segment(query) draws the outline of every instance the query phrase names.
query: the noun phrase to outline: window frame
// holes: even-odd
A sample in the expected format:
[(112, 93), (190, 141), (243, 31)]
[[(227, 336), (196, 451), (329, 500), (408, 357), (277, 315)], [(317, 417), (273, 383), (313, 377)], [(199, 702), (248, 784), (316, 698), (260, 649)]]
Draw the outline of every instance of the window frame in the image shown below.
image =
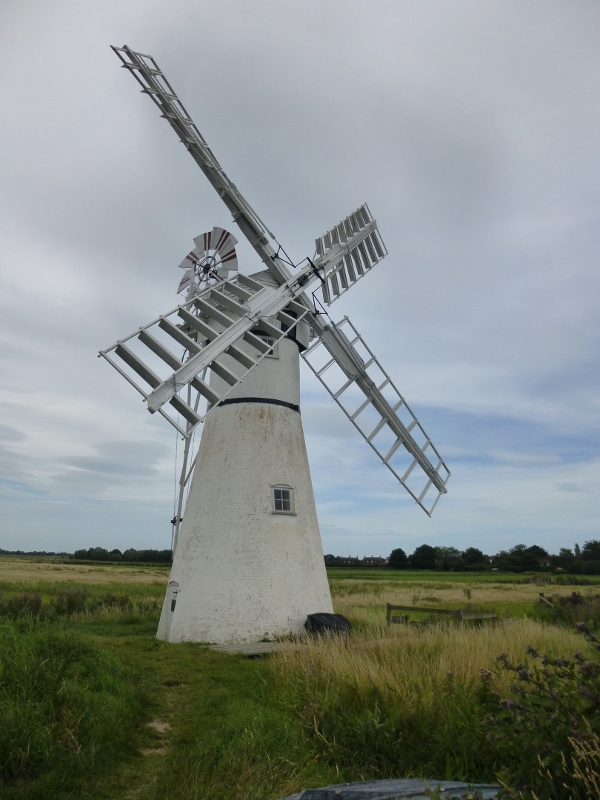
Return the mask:
[[(291, 515), (296, 515), (293, 487), (285, 484), (273, 484), (271, 488), (272, 514)], [(278, 509), (277, 505), (278, 499), (281, 504), (285, 504), (285, 497), (276, 498), (276, 491), (284, 491), (288, 492), (289, 498), (290, 509)]]

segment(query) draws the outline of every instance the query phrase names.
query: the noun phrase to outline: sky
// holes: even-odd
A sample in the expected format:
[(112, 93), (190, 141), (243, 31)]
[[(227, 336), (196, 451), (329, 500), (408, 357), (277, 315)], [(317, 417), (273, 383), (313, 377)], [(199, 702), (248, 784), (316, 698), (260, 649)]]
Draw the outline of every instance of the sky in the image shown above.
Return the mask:
[[(386, 556), (397, 546), (409, 553), (422, 543), (497, 552), (521, 542), (554, 551), (600, 536), (599, 212), (600, 208), (600, 5), (592, 0), (370, 0), (170, 0), (53, 0), (3, 0), (0, 10), (0, 176), (0, 549), (72, 550), (86, 546), (169, 548), (177, 468), (175, 431), (158, 415), (148, 414), (138, 394), (96, 353), (177, 304), (178, 265), (198, 234), (217, 225), (237, 233), (226, 209), (174, 134), (108, 46), (125, 44), (156, 59), (226, 171), (296, 262), (314, 253), (314, 238), (367, 201), (390, 255), (330, 309), (334, 319), (349, 316), (417, 415), (453, 474), (431, 520), (416, 506), (304, 367), (302, 414), (325, 553)], [(248, 244), (239, 242), (240, 271), (250, 274), (262, 266)]]

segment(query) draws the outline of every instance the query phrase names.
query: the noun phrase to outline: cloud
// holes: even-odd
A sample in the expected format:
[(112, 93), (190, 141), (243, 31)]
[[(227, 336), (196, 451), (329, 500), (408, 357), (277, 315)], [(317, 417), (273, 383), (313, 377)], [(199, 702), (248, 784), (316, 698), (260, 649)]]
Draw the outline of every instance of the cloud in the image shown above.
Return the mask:
[[(454, 471), (448, 489), (430, 521), (414, 506), (308, 371), (304, 372), (302, 411), (324, 538), (336, 552), (387, 552), (398, 536), (406, 549), (426, 538), (461, 547), (484, 541), (487, 552), (537, 537), (564, 547), (591, 535), (598, 516), (593, 492), (599, 446), (599, 213), (597, 76), (599, 7), (588, 3), (556, 4), (423, 0), (419, 5), (377, 0), (367, 16), (358, 0), (332, 0), (328, 4), (177, 0), (167, 6), (154, 0), (59, 1), (47, 7), (31, 0), (7, 1), (0, 12), (0, 87), (9, 113), (2, 128), (0, 207), (0, 412), (1, 540), (30, 548), (67, 549), (86, 545), (169, 546), (176, 436), (159, 416), (150, 417), (136, 394), (95, 353), (176, 305), (177, 265), (199, 232), (232, 222), (218, 197), (107, 45), (125, 43), (155, 56), (230, 176), (297, 261), (313, 253), (313, 239), (367, 199), (390, 255), (329, 311), (334, 319), (349, 314)], [(238, 244), (242, 272), (260, 269), (250, 245)]]

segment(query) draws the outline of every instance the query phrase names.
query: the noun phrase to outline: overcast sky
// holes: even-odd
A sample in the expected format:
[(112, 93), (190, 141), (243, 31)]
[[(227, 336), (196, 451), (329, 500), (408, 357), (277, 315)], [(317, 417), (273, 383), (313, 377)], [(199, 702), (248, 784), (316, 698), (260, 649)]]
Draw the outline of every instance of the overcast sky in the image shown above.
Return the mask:
[[(557, 549), (600, 536), (599, 302), (600, 6), (595, 0), (456, 0), (171, 0), (36, 0), (3, 0), (0, 9), (0, 214), (0, 548), (66, 550), (97, 545), (108, 547), (170, 547), (175, 475), (175, 433), (161, 417), (148, 414), (138, 394), (96, 353), (177, 304), (178, 265), (196, 235), (217, 225), (236, 231), (225, 208), (166, 123), (108, 46), (125, 44), (155, 57), (229, 175), (297, 262), (314, 251), (314, 239), (366, 200), (376, 218), (390, 255), (331, 309), (332, 317), (350, 316), (408, 401), (452, 470), (448, 491), (430, 519), (413, 503), (318, 385), (303, 372), (303, 417), (325, 553), (375, 555), (422, 544), (476, 546), (491, 554), (520, 542)], [(249, 274), (262, 266), (248, 245), (239, 243), (240, 269)]]

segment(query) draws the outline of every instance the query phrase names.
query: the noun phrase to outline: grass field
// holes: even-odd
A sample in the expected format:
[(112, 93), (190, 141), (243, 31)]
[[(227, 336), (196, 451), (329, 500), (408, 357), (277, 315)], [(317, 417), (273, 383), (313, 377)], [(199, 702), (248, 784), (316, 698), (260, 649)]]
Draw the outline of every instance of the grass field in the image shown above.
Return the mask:
[[(0, 766), (5, 781), (1, 796), (11, 800), (66, 798), (180, 800), (200, 798), (273, 800), (306, 788), (349, 780), (385, 777), (492, 780), (502, 765), (499, 755), (485, 745), (481, 669), (496, 670), (495, 657), (502, 652), (519, 662), (528, 644), (560, 656), (587, 649), (585, 641), (572, 630), (535, 619), (539, 593), (596, 595), (597, 585), (546, 585), (529, 576), (340, 570), (329, 571), (335, 608), (354, 624), (351, 641), (319, 641), (296, 651), (253, 660), (211, 652), (202, 644), (171, 645), (154, 640), (168, 569), (152, 565), (73, 565), (56, 560), (0, 558), (0, 593), (5, 599), (38, 592), (48, 613), (38, 621), (0, 619), (0, 659), (5, 666), (0, 678), (0, 730), (20, 719), (20, 744)], [(431, 626), (425, 629), (385, 625), (385, 604), (400, 605), (497, 608), (503, 620), (493, 628)], [(80, 604), (72, 613), (50, 614), (67, 592), (75, 593)], [(499, 673), (494, 682), (499, 693), (508, 693), (509, 673)], [(12, 743), (0, 737), (0, 753)]]
[(0, 587), (5, 591), (12, 591), (14, 586), (37, 584), (41, 582), (59, 583), (70, 582), (81, 584), (102, 584), (106, 583), (123, 584), (155, 584), (163, 586), (167, 583), (170, 567), (161, 565), (101, 564), (71, 564), (62, 559), (35, 557), (21, 558), (10, 556), (0, 556)]

